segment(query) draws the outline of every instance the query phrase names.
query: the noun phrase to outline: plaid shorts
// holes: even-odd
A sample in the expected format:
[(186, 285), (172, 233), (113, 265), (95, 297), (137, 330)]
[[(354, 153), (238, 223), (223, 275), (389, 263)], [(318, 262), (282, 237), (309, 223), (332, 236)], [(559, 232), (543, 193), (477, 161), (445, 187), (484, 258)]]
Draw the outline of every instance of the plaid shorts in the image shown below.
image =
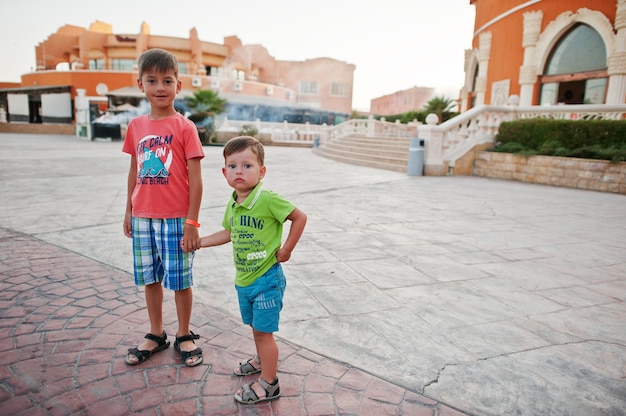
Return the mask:
[(132, 237), (135, 284), (141, 286), (160, 282), (165, 287), (172, 290), (182, 290), (191, 287), (193, 283), (192, 272), (194, 253), (184, 253), (180, 245), (183, 234), (184, 218), (170, 218), (164, 219), (142, 218), (132, 217)]

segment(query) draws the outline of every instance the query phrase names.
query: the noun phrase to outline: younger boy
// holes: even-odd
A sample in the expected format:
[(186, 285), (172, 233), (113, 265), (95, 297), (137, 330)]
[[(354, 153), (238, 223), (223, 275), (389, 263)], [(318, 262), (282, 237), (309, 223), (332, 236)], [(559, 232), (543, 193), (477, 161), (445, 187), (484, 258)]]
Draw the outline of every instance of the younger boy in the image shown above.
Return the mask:
[[(236, 401), (246, 404), (256, 403), (279, 398), (280, 392), (277, 375), (278, 349), (273, 333), (277, 331), (286, 282), (280, 263), (287, 261), (301, 236), (307, 221), (305, 213), (274, 192), (263, 189), (261, 181), (266, 173), (263, 144), (250, 136), (239, 136), (228, 141), (223, 150), (225, 166), (221, 169), (228, 183), (234, 190), (232, 197), (227, 206), (222, 225), (224, 229), (200, 239), (201, 247), (217, 246), (232, 241), (236, 271), (235, 282), (243, 324), (251, 325), (256, 349), (256, 357), (240, 362), (234, 373), (239, 376), (261, 373), (258, 381), (244, 385), (235, 395)], [(287, 220), (291, 221), (288, 237), (281, 247), (283, 223)]]
[(129, 123), (122, 150), (131, 155), (126, 212), (123, 227), (126, 236), (132, 238), (135, 284), (145, 287), (145, 297), (150, 325), (150, 332), (145, 336), (146, 340), (138, 347), (129, 349), (125, 362), (130, 365), (141, 364), (154, 353), (168, 348), (170, 344), (162, 325), (163, 286), (175, 291), (178, 326), (174, 347), (188, 367), (202, 364), (202, 350), (196, 347), (194, 341), (200, 337), (189, 330), (192, 307), (192, 267), (194, 251), (200, 247), (198, 217), (202, 193), (201, 160), (204, 156), (202, 147), (195, 125), (175, 110), (173, 103), (182, 86), (178, 76), (178, 62), (175, 56), (163, 49), (150, 49), (142, 54), (138, 61), (138, 86), (150, 103), (150, 112), (134, 119)]

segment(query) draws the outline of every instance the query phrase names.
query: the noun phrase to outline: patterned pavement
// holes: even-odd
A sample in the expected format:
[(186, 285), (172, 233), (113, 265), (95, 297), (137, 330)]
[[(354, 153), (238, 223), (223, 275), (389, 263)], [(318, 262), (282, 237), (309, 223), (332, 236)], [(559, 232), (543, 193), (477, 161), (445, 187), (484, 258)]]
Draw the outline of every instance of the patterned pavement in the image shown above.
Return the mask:
[[(232, 396), (243, 380), (231, 374), (234, 363), (253, 354), (249, 329), (237, 320), (196, 303), (191, 321), (198, 324), (193, 330), (203, 337), (196, 343), (204, 350), (204, 363), (196, 367), (186, 367), (171, 347), (136, 366), (129, 366), (123, 361), (127, 350), (144, 336), (136, 330), (147, 327), (143, 298), (128, 273), (21, 233), (0, 228), (0, 413), (4, 415), (162, 415), (427, 415), (450, 416), (466, 414), (416, 393), (397, 386), (358, 369), (317, 354), (279, 339), (281, 398), (264, 404), (242, 405), (235, 402)], [(171, 308), (164, 315), (165, 328), (176, 328), (175, 310)], [(245, 383), (255, 376), (246, 376)]]

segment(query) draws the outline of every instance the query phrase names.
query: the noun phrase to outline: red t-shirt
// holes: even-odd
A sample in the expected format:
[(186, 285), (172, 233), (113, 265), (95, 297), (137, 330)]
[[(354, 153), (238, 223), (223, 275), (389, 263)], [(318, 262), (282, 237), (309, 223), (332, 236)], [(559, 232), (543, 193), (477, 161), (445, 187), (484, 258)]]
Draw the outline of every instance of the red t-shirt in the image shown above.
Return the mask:
[(204, 158), (204, 152), (194, 123), (177, 112), (177, 114), (160, 120), (151, 120), (147, 114), (133, 119), (129, 123), (123, 145), (122, 151), (137, 157), (137, 181), (132, 194), (132, 213), (133, 217), (152, 218), (173, 218), (184, 217), (188, 214), (189, 204), (189, 186), (187, 160), (194, 158)]

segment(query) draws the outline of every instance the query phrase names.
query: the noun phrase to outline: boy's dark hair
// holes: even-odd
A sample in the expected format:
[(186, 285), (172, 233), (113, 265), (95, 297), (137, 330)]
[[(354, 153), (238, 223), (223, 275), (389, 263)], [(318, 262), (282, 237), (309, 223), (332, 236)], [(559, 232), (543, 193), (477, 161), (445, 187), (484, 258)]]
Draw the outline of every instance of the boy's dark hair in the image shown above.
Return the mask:
[(150, 49), (142, 53), (138, 60), (138, 66), (139, 78), (142, 78), (143, 72), (147, 70), (156, 69), (157, 71), (162, 73), (171, 70), (173, 70), (177, 79), (178, 79), (178, 60), (173, 54), (163, 49), (157, 48)]
[(261, 142), (254, 138), (250, 136), (239, 136), (231, 139), (226, 143), (223, 150), (223, 154), (224, 158), (236, 153), (243, 151), (249, 148), (257, 157), (258, 162), (262, 167), (264, 164), (264, 148)]

